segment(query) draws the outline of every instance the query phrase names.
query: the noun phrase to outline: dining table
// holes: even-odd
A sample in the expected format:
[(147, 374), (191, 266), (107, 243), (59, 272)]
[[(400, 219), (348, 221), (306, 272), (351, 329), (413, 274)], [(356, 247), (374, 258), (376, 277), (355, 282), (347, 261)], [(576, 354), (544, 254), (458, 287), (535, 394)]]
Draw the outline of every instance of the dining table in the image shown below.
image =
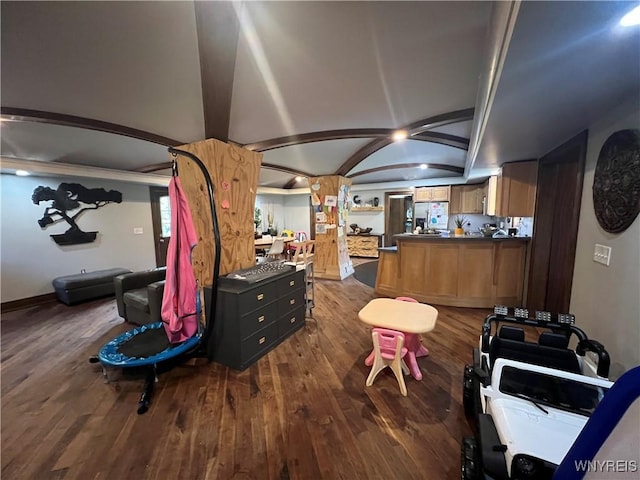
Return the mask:
[[(358, 316), (362, 322), (373, 327), (379, 327), (399, 331), (405, 335), (405, 345), (407, 352), (405, 360), (412, 376), (417, 380), (422, 380), (422, 373), (417, 362), (418, 357), (428, 356), (429, 352), (420, 341), (420, 335), (432, 331), (435, 327), (438, 315), (438, 310), (429, 304), (409, 302), (390, 298), (375, 298), (369, 302), (359, 311)], [(365, 360), (365, 365), (372, 366), (374, 358), (374, 352), (372, 351)]]
[[(254, 245), (256, 254), (263, 252), (263, 253), (270, 248), (274, 241), (278, 237), (270, 236), (262, 237), (254, 240)], [(285, 245), (285, 254), (287, 250), (286, 246), (291, 242), (295, 241), (295, 238), (291, 237), (282, 237)]]

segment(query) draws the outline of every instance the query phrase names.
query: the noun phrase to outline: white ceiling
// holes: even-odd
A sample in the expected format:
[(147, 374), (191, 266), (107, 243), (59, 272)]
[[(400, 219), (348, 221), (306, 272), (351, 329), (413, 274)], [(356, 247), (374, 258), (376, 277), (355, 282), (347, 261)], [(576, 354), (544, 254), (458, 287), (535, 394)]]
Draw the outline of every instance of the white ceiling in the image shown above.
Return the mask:
[[(481, 121), (485, 124), (470, 156), (465, 149), (426, 141), (408, 140), (379, 149), (351, 168), (347, 175), (393, 165), (400, 167), (352, 177), (355, 184), (410, 185), (464, 182), (508, 161), (538, 158), (625, 101), (640, 101), (640, 28), (617, 28), (618, 19), (638, 2), (526, 2), (514, 4), (517, 14), (512, 34), (495, 19), (513, 4), (502, 2), (293, 2), (235, 2), (234, 6), (240, 26), (233, 78), (228, 139), (243, 145), (286, 136), (342, 129), (393, 129), (456, 111), (477, 107), (484, 94), (483, 72), (495, 73), (496, 89), (486, 115), (428, 129), (469, 140)], [(205, 139), (203, 92), (194, 3), (188, 2), (1, 2), (1, 108), (28, 109), (103, 121), (185, 143)], [(106, 132), (30, 121), (4, 121), (0, 132), (2, 157), (137, 171), (168, 161), (165, 145)], [(324, 140), (265, 150), (263, 163), (275, 167), (261, 169), (260, 185), (266, 187), (301, 186), (291, 181), (297, 172), (320, 176), (334, 173), (374, 137)], [(412, 163), (442, 164), (467, 170), (466, 177), (447, 170), (407, 168)], [(493, 69), (493, 52), (506, 48), (502, 70)]]

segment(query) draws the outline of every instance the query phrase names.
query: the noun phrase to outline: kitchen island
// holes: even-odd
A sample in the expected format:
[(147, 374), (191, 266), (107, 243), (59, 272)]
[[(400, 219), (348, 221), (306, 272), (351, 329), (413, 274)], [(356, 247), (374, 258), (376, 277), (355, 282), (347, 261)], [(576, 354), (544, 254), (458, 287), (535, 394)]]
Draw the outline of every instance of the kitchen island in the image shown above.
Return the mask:
[(496, 238), (477, 236), (444, 237), (419, 234), (400, 234), (393, 237), (398, 247), (379, 248), (380, 254), (375, 287), (376, 294), (389, 297), (408, 296), (424, 303), (462, 307), (491, 308), (497, 304), (516, 306), (522, 305), (525, 276), (525, 266), (530, 237), (508, 237)]

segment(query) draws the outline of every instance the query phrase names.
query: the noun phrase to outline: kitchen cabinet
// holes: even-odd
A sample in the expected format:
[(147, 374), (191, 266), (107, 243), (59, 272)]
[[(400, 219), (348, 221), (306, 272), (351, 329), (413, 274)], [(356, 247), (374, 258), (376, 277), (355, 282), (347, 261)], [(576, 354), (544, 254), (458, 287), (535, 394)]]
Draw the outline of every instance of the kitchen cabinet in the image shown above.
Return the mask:
[(537, 177), (537, 160), (530, 161), (505, 163), (499, 176), (489, 178), (487, 192), (487, 215), (495, 215), (503, 217), (534, 217)]
[(521, 305), (523, 299), (526, 258), (530, 239), (526, 238), (444, 237), (405, 234), (393, 236), (398, 246), (397, 250), (381, 249), (375, 287), (375, 295), (390, 297), (409, 296), (423, 303), (472, 308), (490, 308), (495, 305)]
[(452, 214), (482, 214), (484, 207), (484, 201), (486, 193), (486, 189), (485, 184), (475, 184), (469, 185), (451, 186), (449, 212)]
[(429, 187), (419, 187), (415, 189), (414, 202), (448, 202), (450, 198), (450, 185), (445, 186)]

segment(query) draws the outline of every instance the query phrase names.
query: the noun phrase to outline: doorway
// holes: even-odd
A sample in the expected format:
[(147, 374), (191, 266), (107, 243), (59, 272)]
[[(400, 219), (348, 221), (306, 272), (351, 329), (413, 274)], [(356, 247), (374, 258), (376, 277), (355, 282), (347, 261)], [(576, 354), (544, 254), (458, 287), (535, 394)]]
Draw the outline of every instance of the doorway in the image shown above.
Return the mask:
[(539, 162), (538, 171), (536, 204), (528, 286), (527, 305), (530, 311), (539, 310), (549, 311), (555, 314), (569, 312), (583, 183), (588, 133), (585, 131), (542, 157)]
[(400, 191), (396, 192), (385, 192), (385, 233), (384, 246), (391, 246), (396, 244), (393, 240), (393, 235), (404, 233), (411, 233), (413, 226), (413, 191)]
[(167, 249), (171, 234), (171, 212), (169, 196), (167, 187), (150, 187), (150, 195), (152, 220), (156, 261), (156, 267), (166, 266)]

